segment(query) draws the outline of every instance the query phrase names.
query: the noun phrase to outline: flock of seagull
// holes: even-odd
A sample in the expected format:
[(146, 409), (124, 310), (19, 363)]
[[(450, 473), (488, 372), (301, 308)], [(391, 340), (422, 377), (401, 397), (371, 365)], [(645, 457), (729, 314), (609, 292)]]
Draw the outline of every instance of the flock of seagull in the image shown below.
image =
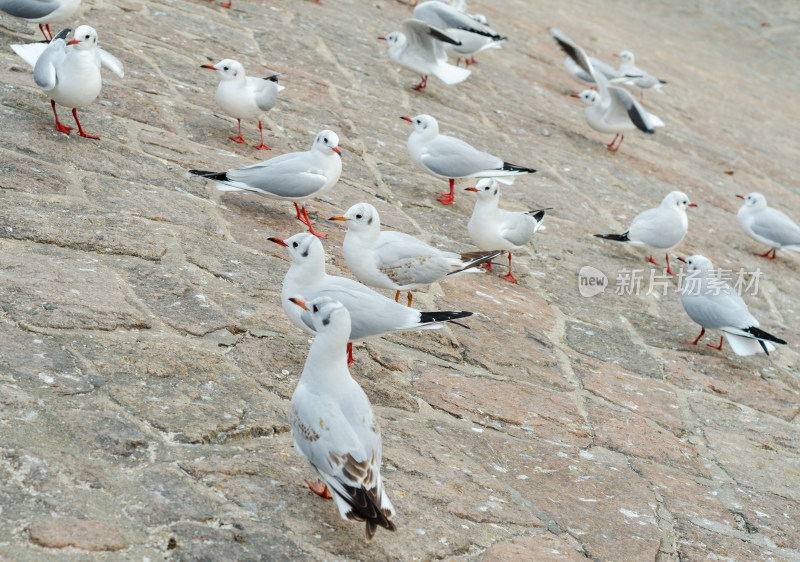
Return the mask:
[[(306, 482), (315, 493), (334, 500), (342, 518), (365, 522), (367, 539), (373, 536), (378, 526), (394, 531), (394, 509), (381, 483), (381, 432), (366, 395), (349, 373), (353, 342), (399, 330), (434, 329), (472, 315), (467, 311), (423, 311), (412, 308), (412, 291), (457, 275), (492, 268), (493, 260), (507, 253), (508, 273), (501, 277), (514, 284), (510, 254), (529, 242), (542, 225), (547, 208), (514, 213), (499, 207), (500, 186), (537, 170), (510, 163), (454, 137), (442, 134), (434, 116), (400, 117), (413, 125), (407, 146), (411, 161), (430, 174), (449, 181), (449, 190), (438, 193), (440, 204), (453, 203), (455, 178), (475, 178), (480, 181), (465, 190), (477, 194), (467, 233), (479, 250), (461, 253), (441, 250), (405, 233), (382, 230), (377, 208), (362, 201), (329, 220), (345, 222), (347, 230), (343, 245), (344, 262), (357, 280), (326, 274), (322, 237), (308, 216), (305, 202), (335, 187), (343, 169), (338, 135), (329, 129), (317, 133), (308, 151), (284, 154), (256, 164), (222, 171), (189, 170), (193, 174), (212, 181), (220, 191), (247, 191), (294, 204), (296, 216), (309, 230), (284, 239), (274, 237), (269, 240), (287, 249), (291, 264), (282, 284), (281, 303), (292, 324), (315, 336), (292, 401), (292, 434), (296, 450), (310, 463), (321, 482)], [(71, 128), (60, 123), (55, 105), (71, 108), (80, 136), (97, 139), (83, 130), (76, 109), (92, 104), (102, 90), (101, 67), (124, 77), (123, 63), (98, 46), (97, 31), (86, 25), (79, 26), (68, 42), (68, 28), (53, 36), (48, 25), (71, 17), (81, 0), (0, 0), (0, 10), (38, 24), (46, 41), (12, 47), (32, 68), (35, 83), (50, 99), (58, 131), (69, 135)], [(507, 40), (489, 27), (485, 16), (467, 14), (464, 0), (430, 1), (414, 7), (414, 17), (402, 22), (401, 29), (379, 38), (387, 41), (390, 60), (421, 75), (416, 91), (426, 88), (429, 74), (451, 86), (469, 78), (476, 53), (501, 47)], [(621, 51), (619, 69), (590, 56), (563, 32), (552, 27), (549, 32), (566, 54), (565, 67), (571, 76), (592, 86), (574, 96), (585, 102), (585, 119), (593, 129), (616, 136), (607, 148), (617, 152), (626, 132), (637, 129), (649, 134), (665, 124), (619, 84), (657, 90), (667, 83), (636, 67), (631, 51)], [(683, 260), (699, 283), (681, 289), (681, 300), (688, 315), (703, 328), (694, 345), (708, 329), (715, 329), (727, 337), (734, 352), (740, 355), (771, 351), (786, 342), (762, 330), (734, 288), (716, 278), (711, 261), (699, 254)], [(281, 90), (277, 75), (261, 78), (248, 77), (239, 61), (228, 58), (201, 67), (215, 71), (220, 79), (214, 101), (238, 123), (238, 135), (229, 139), (246, 144), (241, 131), (241, 119), (259, 120), (260, 143), (253, 148), (265, 150), (261, 116), (275, 105)], [(622, 234), (597, 234), (599, 238), (666, 251), (666, 273), (673, 275), (668, 253), (683, 240), (688, 230), (687, 208), (696, 206), (683, 191), (673, 191), (655, 208), (640, 213)], [(768, 206), (762, 194), (747, 194), (737, 217), (745, 232), (771, 249), (761, 256), (775, 259), (776, 249), (800, 250), (800, 227), (783, 213)], [(369, 287), (396, 291), (392, 300)], [(399, 304), (400, 293), (407, 292), (407, 305)], [(448, 53), (458, 57), (456, 65), (448, 63)]]

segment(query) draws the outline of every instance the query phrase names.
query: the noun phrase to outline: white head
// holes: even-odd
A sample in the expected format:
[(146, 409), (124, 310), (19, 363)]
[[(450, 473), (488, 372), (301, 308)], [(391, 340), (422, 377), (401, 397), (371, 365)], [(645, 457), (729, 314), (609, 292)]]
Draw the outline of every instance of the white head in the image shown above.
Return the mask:
[(626, 50), (619, 53), (619, 57), (621, 62), (628, 65), (633, 65), (635, 61), (634, 54), (630, 51)]
[(330, 220), (340, 220), (347, 221), (348, 231), (361, 232), (369, 231), (378, 233), (380, 230), (380, 219), (377, 209), (369, 203), (361, 202), (351, 207), (344, 215), (334, 217)]
[(340, 149), (338, 148), (339, 138), (337, 134), (330, 130), (324, 130), (317, 134), (317, 135), (311, 148), (322, 152), (325, 154), (330, 154), (334, 152), (341, 155)]
[(302, 270), (304, 274), (304, 278), (309, 282), (325, 274), (325, 255), (324, 250), (320, 241), (317, 237), (309, 233), (304, 232), (295, 235), (284, 240), (279, 238), (271, 237), (269, 240), (287, 248), (290, 257), (292, 262), (292, 266)]
[(439, 131), (438, 124), (435, 118), (429, 115), (421, 114), (413, 118), (405, 116), (401, 117), (401, 119), (411, 122), (414, 127), (414, 132), (425, 137), (432, 137), (438, 135)]
[(473, 20), (474, 20), (478, 23), (484, 25), (488, 25), (488, 20), (485, 15), (481, 14), (472, 14), (471, 16)]
[(666, 195), (662, 201), (660, 207), (677, 207), (680, 211), (685, 213), (687, 207), (696, 207), (697, 205), (691, 202), (686, 194), (680, 191), (674, 191)]
[(97, 45), (97, 33), (95, 29), (86, 25), (81, 25), (73, 32), (73, 39), (66, 43), (69, 45), (73, 45), (75, 49), (82, 50), (94, 49)]
[(757, 192), (752, 192), (744, 196), (738, 195), (736, 196), (744, 200), (743, 208), (746, 208), (750, 210), (759, 210), (767, 208), (767, 203), (765, 197), (761, 194)]
[(243, 80), (246, 76), (243, 66), (237, 61), (232, 59), (225, 59), (214, 65), (207, 64), (200, 67), (217, 71), (218, 75), (221, 80), (232, 80), (236, 79)]
[(397, 58), (402, 51), (404, 51), (408, 44), (408, 40), (404, 33), (396, 31), (384, 36), (379, 37), (380, 40), (386, 40), (389, 51), (390, 57)]
[(700, 255), (694, 255), (689, 258), (678, 258), (686, 264), (689, 272), (697, 270), (707, 272), (713, 271), (713, 265), (711, 261), (704, 256)]
[(328, 296), (322, 296), (307, 302), (298, 296), (288, 299), (295, 304), (304, 309), (302, 316), (303, 321), (311, 324), (315, 332), (322, 334), (331, 333), (334, 338), (341, 339), (341, 344), (336, 344), (336, 348), (343, 352), (351, 330), (351, 323), (349, 311), (338, 301)]
[(495, 180), (491, 178), (486, 178), (481, 180), (473, 187), (466, 188), (467, 191), (477, 192), (479, 201), (495, 200), (499, 200), (500, 192), (499, 183)]
[(601, 99), (600, 94), (596, 91), (588, 89), (578, 93), (572, 95), (572, 96), (580, 99), (588, 106), (594, 105), (600, 103)]

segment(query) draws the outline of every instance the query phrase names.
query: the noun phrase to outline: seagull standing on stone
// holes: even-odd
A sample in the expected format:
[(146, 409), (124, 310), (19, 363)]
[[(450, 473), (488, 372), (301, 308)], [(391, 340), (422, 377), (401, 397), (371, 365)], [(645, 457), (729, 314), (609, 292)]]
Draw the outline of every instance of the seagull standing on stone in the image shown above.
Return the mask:
[(399, 300), (401, 291), (408, 291), (408, 307), (412, 302), (412, 291), (451, 276), (472, 271), (502, 254), (502, 250), (495, 249), (488, 251), (457, 253), (444, 251), (429, 245), (408, 234), (395, 231), (381, 231), (380, 218), (377, 209), (369, 203), (358, 203), (350, 208), (344, 215), (333, 216), (330, 220), (346, 221), (347, 231), (343, 244), (343, 255), (348, 268), (359, 281), (369, 286), (396, 290), (395, 302)]
[(710, 347), (721, 350), (724, 336), (728, 336), (731, 347), (737, 355), (751, 355), (762, 351), (767, 354), (776, 349), (774, 345), (788, 343), (760, 329), (758, 320), (753, 317), (740, 295), (728, 284), (715, 276), (712, 263), (709, 259), (701, 255), (695, 255), (688, 259), (678, 258), (687, 264), (689, 273), (683, 280), (681, 291), (681, 302), (688, 315), (702, 327), (701, 332), (695, 340), (682, 342), (687, 345), (697, 345), (707, 329), (718, 329), (723, 334), (718, 345), (707, 344)]
[[(684, 192), (674, 191), (664, 197), (659, 207), (649, 209), (637, 215), (633, 220), (629, 228), (622, 234), (595, 234), (595, 237), (627, 243), (636, 246), (647, 246), (666, 250), (667, 273), (675, 275), (669, 264), (669, 251), (678, 245), (684, 238), (688, 230), (688, 218), (686, 212), (686, 207), (696, 207), (695, 203), (690, 202), (688, 197)], [(647, 261), (659, 266), (657, 261), (651, 256), (646, 256)]]
[[(499, 208), (500, 191), (498, 182), (493, 179), (483, 179), (474, 186), (465, 189), (477, 193), (477, 200), (468, 224), (468, 232), (475, 245), (484, 250), (491, 248), (498, 248), (508, 251), (508, 273), (500, 277), (512, 283), (518, 283), (511, 271), (511, 251), (519, 249), (530, 240), (537, 230), (541, 229), (545, 210), (535, 210), (524, 212), (517, 212), (507, 211)], [(491, 271), (491, 263), (485, 265)]]
[(238, 125), (238, 137), (228, 137), (235, 142), (247, 144), (241, 133), (241, 119), (258, 119), (258, 123), (261, 141), (259, 145), (253, 145), (256, 149), (271, 150), (264, 143), (261, 115), (272, 108), (276, 102), (278, 92), (284, 89), (278, 82), (277, 74), (263, 79), (246, 76), (243, 66), (237, 61), (230, 59), (225, 59), (215, 65), (205, 64), (200, 67), (217, 71), (220, 78), (215, 100), (225, 113), (237, 119)]
[(391, 520), (396, 511), (385, 492), (380, 472), (382, 449), (380, 428), (365, 392), (349, 373), (344, 347), (350, 328), (350, 315), (342, 303), (327, 297), (320, 297), (307, 302), (299, 298), (290, 298), (293, 305), (308, 312), (316, 334), (308, 354), (300, 379), (292, 396), (291, 428), (295, 449), (309, 463), (321, 480), (319, 484), (305, 483), (321, 497), (334, 499), (342, 519), (365, 522), (366, 537), (371, 540), (378, 526), (393, 532), (397, 529)]
[(428, 75), (433, 75), (446, 84), (451, 85), (462, 82), (470, 75), (471, 71), (448, 63), (443, 44), (448, 43), (460, 46), (460, 42), (445, 31), (429, 24), (415, 19), (408, 19), (402, 22), (402, 31), (396, 31), (378, 38), (387, 42), (389, 57), (398, 64), (421, 75), (421, 81), (412, 88), (418, 90), (426, 88)]
[(785, 214), (779, 210), (769, 207), (764, 196), (756, 191), (745, 196), (736, 195), (745, 202), (737, 213), (737, 218), (740, 225), (747, 234), (759, 242), (768, 245), (771, 249), (758, 256), (775, 259), (777, 249), (786, 249), (800, 252), (800, 227)]
[(480, 151), (463, 141), (450, 136), (439, 134), (438, 121), (429, 115), (422, 114), (413, 118), (405, 116), (400, 118), (411, 123), (414, 127), (407, 144), (408, 151), (412, 161), (433, 175), (449, 179), (449, 192), (436, 194), (442, 196), (436, 200), (446, 205), (454, 203), (454, 178), (475, 177), (480, 178), (491, 177), (504, 184), (512, 184), (516, 175), (534, 173), (536, 170), (519, 166), (505, 162), (500, 158), (488, 153)]
[(29, 64), (34, 68), (34, 82), (50, 97), (58, 131), (67, 134), (73, 129), (60, 123), (56, 109), (56, 104), (71, 108), (81, 136), (93, 139), (100, 137), (85, 133), (78, 119), (77, 108), (89, 105), (98, 97), (102, 87), (101, 67), (107, 68), (120, 77), (124, 77), (123, 64), (111, 54), (97, 46), (97, 33), (91, 26), (81, 25), (75, 31), (72, 39), (67, 43), (65, 39), (70, 30), (62, 30), (50, 43), (38, 43), (23, 45), (11, 45), (12, 49)]
[(297, 219), (309, 227), (309, 232), (323, 238), (327, 237), (315, 231), (309, 218), (304, 203), (301, 210), (297, 203), (322, 194), (333, 187), (339, 180), (342, 169), (338, 137), (333, 131), (325, 130), (317, 134), (310, 151), (288, 153), (254, 165), (232, 169), (225, 172), (215, 172), (190, 169), (190, 173), (217, 181), (217, 187), (222, 191), (251, 191), (271, 198), (292, 201), (296, 209)]
[(489, 48), (500, 48), (502, 42), (506, 40), (485, 24), (481, 23), (474, 17), (466, 14), (442, 2), (436, 1), (429, 1), (414, 7), (414, 17), (435, 27), (444, 30), (461, 44), (444, 43), (445, 50), (454, 54), (460, 58), (465, 57), (466, 67), (476, 63), (473, 55)]
[[(632, 94), (623, 88), (612, 86), (602, 72), (595, 71), (585, 52), (567, 36), (555, 28), (551, 28), (550, 32), (556, 41), (572, 60), (594, 79), (598, 87), (598, 92), (590, 89), (571, 95), (585, 102), (585, 116), (589, 126), (602, 133), (615, 133), (615, 138), (607, 145), (610, 151), (617, 152), (623, 141), (625, 132), (637, 129), (652, 135), (656, 127), (663, 127), (664, 123), (661, 119), (645, 110)], [(619, 144), (614, 145), (619, 137)]]
[(319, 239), (307, 233), (299, 233), (285, 240), (273, 237), (269, 240), (287, 248), (292, 262), (282, 284), (281, 302), (286, 313), (292, 323), (306, 332), (314, 333), (314, 327), (307, 315), (290, 302), (290, 298), (298, 295), (309, 300), (322, 296), (330, 297), (341, 302), (350, 313), (351, 325), (347, 346), (349, 362), (352, 363), (352, 341), (383, 335), (393, 331), (404, 330), (441, 328), (443, 322), (448, 322), (472, 315), (472, 312), (461, 311), (423, 312), (400, 304), (351, 279), (328, 275), (325, 271), (325, 252)]
[(0, 0), (0, 10), (9, 14), (29, 21), (38, 24), (41, 32), (46, 40), (52, 40), (53, 36), (50, 30), (50, 24), (64, 21), (70, 18), (80, 7), (81, 0)]

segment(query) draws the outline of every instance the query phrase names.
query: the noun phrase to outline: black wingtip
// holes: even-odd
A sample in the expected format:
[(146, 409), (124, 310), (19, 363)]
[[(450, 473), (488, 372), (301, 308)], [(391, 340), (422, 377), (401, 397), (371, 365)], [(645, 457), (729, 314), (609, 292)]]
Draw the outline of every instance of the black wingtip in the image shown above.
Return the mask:
[(763, 341), (770, 341), (770, 342), (784, 345), (788, 343), (787, 342), (759, 328), (755, 327), (750, 327), (743, 330), (744, 331), (751, 334), (760, 341), (762, 346), (766, 353), (766, 348)]
[(668, 82), (664, 80), (659, 79), (659, 83), (663, 85), (667, 84)]
[(538, 222), (542, 221), (545, 215), (545, 210), (541, 210), (532, 215), (534, 219)]
[(278, 83), (279, 80), (278, 79), (279, 75), (277, 74), (267, 77), (265, 77), (264, 80), (272, 81), (273, 82)]
[(41, 42), (49, 43), (57, 39), (66, 39), (66, 38), (71, 31), (70, 27), (63, 29), (50, 40), (46, 40)]
[(594, 234), (594, 236), (599, 238), (622, 242), (629, 241), (628, 232), (621, 234)]
[(420, 312), (420, 322), (424, 324), (448, 322), (473, 315), (473, 312), (465, 311), (439, 311), (435, 312)]
[(535, 173), (537, 170), (520, 166), (506, 162), (504, 161), (502, 171), (509, 171), (521, 173)]
[(203, 177), (209, 179), (220, 181), (228, 181), (227, 172), (218, 172), (199, 170), (189, 170), (189, 173)]

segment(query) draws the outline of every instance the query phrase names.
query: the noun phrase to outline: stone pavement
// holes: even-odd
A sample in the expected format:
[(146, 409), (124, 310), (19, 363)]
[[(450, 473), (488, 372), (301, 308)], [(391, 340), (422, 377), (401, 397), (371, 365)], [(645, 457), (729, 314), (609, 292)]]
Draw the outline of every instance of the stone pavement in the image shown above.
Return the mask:
[[(101, 142), (56, 133), (46, 97), (34, 87), (30, 70), (6, 48), (1, 49), (0, 182), (0, 558), (10, 560), (508, 559), (684, 560), (800, 560), (800, 325), (799, 256), (785, 251), (773, 262), (753, 256), (766, 249), (742, 234), (735, 221), (739, 193), (758, 190), (800, 220), (797, 69), (800, 4), (722, 0), (685, 5), (667, 1), (472, 2), (509, 41), (501, 51), (482, 54), (468, 82), (449, 88), (433, 79), (421, 94), (409, 89), (417, 77), (392, 65), (376, 36), (391, 32), (411, 8), (395, 0), (235, 0), (230, 11), (199, 0), (86, 0), (80, 21), (97, 27), (101, 44), (126, 63), (124, 80), (109, 74), (99, 101), (81, 112), (82, 125)], [(290, 326), (279, 305), (279, 284), (287, 268), (286, 252), (266, 239), (300, 231), (289, 205), (248, 194), (215, 194), (212, 185), (185, 172), (191, 168), (224, 169), (307, 147), (318, 130), (331, 127), (342, 139), (344, 173), (335, 191), (312, 205), (328, 238), (329, 270), (344, 275), (341, 225), (323, 220), (362, 199), (375, 203), (385, 223), (451, 249), (470, 249), (465, 227), (473, 204), (469, 194), (459, 190), (454, 206), (443, 208), (433, 194), (447, 185), (414, 169), (404, 147), (411, 127), (398, 116), (432, 113), (445, 132), (540, 171), (503, 190), (505, 207), (520, 209), (552, 207), (534, 244), (515, 254), (516, 287), (490, 274), (459, 277), (418, 294), (414, 303), (426, 309), (471, 308), (470, 327), (394, 335), (356, 346), (354, 372), (382, 420), (386, 487), (397, 509), (397, 532), (365, 542), (363, 526), (340, 520), (334, 506), (315, 497), (302, 483), (312, 473), (291, 447), (288, 405), (307, 353), (309, 337)], [(761, 271), (757, 293), (744, 297), (763, 328), (790, 341), (772, 356), (737, 357), (730, 351), (680, 345), (699, 330), (682, 310), (671, 279), (666, 296), (652, 290), (643, 252), (591, 237), (592, 232), (621, 232), (636, 213), (657, 203), (672, 189), (684, 189), (699, 206), (690, 211), (690, 233), (674, 255), (702, 253), (727, 270)], [(664, 94), (646, 93), (645, 104), (668, 124), (653, 137), (630, 133), (618, 155), (604, 149), (610, 138), (588, 129), (560, 53), (545, 30), (556, 24), (600, 59), (628, 47), (641, 65), (669, 81)], [(234, 56), (254, 75), (277, 70), (286, 89), (265, 121), (269, 155), (228, 141), (236, 126), (212, 102), (217, 79), (199, 65)], [(581, 298), (576, 273), (589, 264), (611, 277), (605, 294)], [(5, 17), (0, 20), (0, 44), (37, 39), (35, 26)], [(618, 273), (638, 268), (645, 277), (640, 294), (616, 294)], [(246, 122), (243, 134), (256, 143), (256, 123)]]

